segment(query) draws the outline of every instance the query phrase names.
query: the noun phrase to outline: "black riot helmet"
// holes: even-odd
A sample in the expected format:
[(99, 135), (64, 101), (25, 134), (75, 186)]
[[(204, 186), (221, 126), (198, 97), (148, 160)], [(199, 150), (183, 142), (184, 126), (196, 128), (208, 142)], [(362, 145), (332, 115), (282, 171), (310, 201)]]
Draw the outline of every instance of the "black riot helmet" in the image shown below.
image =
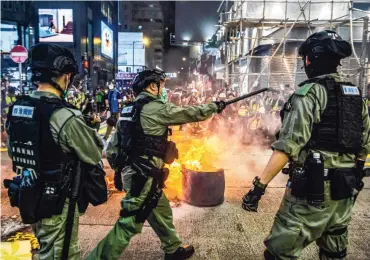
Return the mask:
[[(303, 58), (306, 73), (309, 78), (315, 77), (321, 75), (337, 72), (336, 71), (337, 66), (340, 65), (340, 60), (347, 57), (351, 55), (352, 53), (351, 45), (346, 41), (341, 38), (335, 31), (328, 30), (324, 30), (313, 34), (307, 38), (306, 42), (303, 42), (299, 49), (298, 54)], [(311, 63), (307, 65), (306, 62), (306, 56)]]
[(134, 92), (135, 95), (137, 95), (145, 89), (148, 85), (152, 83), (156, 83), (159, 91), (160, 85), (160, 81), (164, 81), (166, 78), (165, 74), (163, 71), (156, 69), (152, 70), (145, 70), (141, 72), (138, 73), (135, 77), (132, 82), (132, 88)]
[[(29, 66), (32, 72), (32, 80), (37, 86), (37, 83), (48, 83), (60, 91), (64, 95), (66, 94), (68, 89), (71, 85), (73, 81), (74, 76), (78, 73), (78, 66), (73, 54), (66, 48), (55, 44), (45, 43), (41, 43), (32, 47), (29, 54), (29, 61), (28, 59)], [(56, 79), (64, 74), (72, 74), (72, 75), (69, 81), (69, 84), (63, 92), (63, 90), (56, 81)]]

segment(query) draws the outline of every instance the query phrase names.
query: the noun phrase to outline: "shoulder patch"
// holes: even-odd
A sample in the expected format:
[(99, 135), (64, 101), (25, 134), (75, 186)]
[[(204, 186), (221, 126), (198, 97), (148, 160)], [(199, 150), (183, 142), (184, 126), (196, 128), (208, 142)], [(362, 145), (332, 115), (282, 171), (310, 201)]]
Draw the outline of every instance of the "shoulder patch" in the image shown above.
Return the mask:
[(29, 106), (15, 105), (14, 104), (12, 112), (12, 116), (19, 117), (29, 118), (33, 118), (34, 111), (34, 107)]
[(309, 84), (304, 84), (303, 86), (298, 88), (295, 92), (295, 94), (301, 96), (305, 96), (309, 91), (316, 83), (307, 83)]
[(359, 96), (360, 94), (360, 92), (358, 88), (359, 87), (346, 85), (341, 85), (342, 91), (343, 94), (346, 95)]

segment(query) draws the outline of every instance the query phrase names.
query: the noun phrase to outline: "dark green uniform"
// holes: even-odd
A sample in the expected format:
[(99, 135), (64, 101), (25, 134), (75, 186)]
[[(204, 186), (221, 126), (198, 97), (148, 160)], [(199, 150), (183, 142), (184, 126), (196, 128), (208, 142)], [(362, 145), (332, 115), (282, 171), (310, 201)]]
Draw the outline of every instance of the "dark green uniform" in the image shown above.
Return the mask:
[[(96, 131), (86, 125), (80, 111), (68, 108), (64, 108), (55, 111), (51, 117), (50, 122), (51, 130), (56, 143), (60, 143), (63, 151), (67, 153), (73, 152), (77, 155), (78, 159), (92, 165), (97, 165), (101, 159), (103, 144)], [(68, 208), (68, 200), (63, 209), (62, 214), (54, 216), (50, 218), (45, 218), (31, 226), (40, 243), (39, 260), (54, 260), (61, 259), (61, 255), (63, 246)], [(71, 239), (68, 259), (76, 260), (80, 258), (80, 246), (78, 242), (78, 235), (79, 213), (76, 209), (73, 229)], [(55, 98), (58, 97), (48, 92), (34, 91), (30, 97), (37, 98), (44, 97)], [(11, 149), (8, 150), (10, 156)]]
[[(208, 119), (211, 115), (217, 111), (217, 106), (213, 103), (196, 106), (180, 107), (173, 104), (164, 102), (158, 97), (150, 94), (146, 92), (142, 92), (137, 98), (138, 100), (147, 96), (157, 99), (143, 106), (140, 119), (141, 125), (145, 134), (160, 136), (164, 134), (168, 126), (177, 125), (204, 120)], [(143, 223), (135, 223), (135, 216), (129, 217), (120, 217), (114, 227), (102, 241), (100, 241), (96, 248), (91, 251), (87, 258), (92, 260), (101, 259), (105, 259), (109, 260), (118, 259), (124, 250), (128, 245), (131, 238), (142, 231)], [(165, 253), (173, 253), (178, 249), (181, 243), (173, 223), (172, 209), (166, 196), (163, 192), (157, 206), (147, 220), (160, 239), (162, 248)], [(138, 197), (134, 197), (130, 195), (131, 182), (132, 176), (137, 173), (130, 167), (125, 167), (122, 172), (124, 189), (128, 192), (121, 202), (121, 207), (123, 210), (132, 211), (140, 208), (150, 189), (152, 181), (150, 176)], [(117, 124), (117, 130), (108, 145), (107, 152), (107, 157), (111, 158), (113, 154), (118, 152), (119, 146), (118, 138), (119, 132), (119, 124)], [(162, 159), (155, 157), (150, 162), (158, 168), (162, 168), (164, 166)]]
[[(306, 199), (299, 199), (291, 195), (291, 189), (287, 188), (279, 210), (276, 215), (271, 232), (265, 241), (266, 248), (276, 257), (280, 259), (295, 259), (299, 257), (303, 249), (315, 240), (318, 246), (328, 252), (340, 252), (347, 248), (348, 242), (348, 234), (347, 229), (351, 216), (354, 202), (352, 198), (334, 201), (330, 198), (330, 182), (325, 180), (325, 200), (321, 207), (316, 207), (308, 204)], [(327, 94), (324, 88), (314, 83), (304, 85), (297, 90), (291, 100), (292, 108), (285, 116), (278, 140), (271, 147), (287, 154), (293, 161), (303, 164), (308, 152), (304, 147), (310, 139), (313, 123), (320, 123), (320, 118), (327, 105)], [(355, 155), (351, 154), (312, 150), (320, 153), (324, 159), (324, 165), (325, 169), (336, 168), (355, 168)], [(362, 116), (364, 127), (362, 131), (362, 146), (359, 156), (370, 154), (370, 121), (365, 103), (364, 101)], [(344, 81), (338, 73), (328, 75), (339, 83)], [(324, 259), (335, 259), (323, 255)]]

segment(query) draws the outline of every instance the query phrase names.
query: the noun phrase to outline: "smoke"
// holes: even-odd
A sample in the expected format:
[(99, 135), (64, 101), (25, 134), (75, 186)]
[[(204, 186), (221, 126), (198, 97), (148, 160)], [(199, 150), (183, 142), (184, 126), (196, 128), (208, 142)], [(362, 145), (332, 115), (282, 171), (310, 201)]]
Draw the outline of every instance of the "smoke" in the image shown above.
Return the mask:
[(248, 118), (239, 117), (235, 120), (214, 118), (211, 120), (220, 120), (220, 126), (211, 133), (213, 134), (204, 140), (204, 144), (210, 153), (208, 160), (211, 160), (213, 165), (217, 168), (224, 168), (225, 174), (228, 184), (234, 186), (240, 186), (253, 179), (255, 175), (260, 175), (264, 168), (271, 153), (270, 145), (275, 141), (275, 134), (281, 126), (280, 119), (275, 115), (267, 114), (263, 114)]
[[(174, 72), (180, 71), (182, 72), (180, 73), (185, 73), (189, 70), (188, 69), (189, 47), (181, 47), (179, 48), (172, 48), (167, 51), (164, 55), (165, 62), (164, 63), (164, 67), (163, 69), (167, 72)], [(184, 56), (187, 60), (183, 61), (182, 57), (183, 59)], [(181, 67), (185, 69), (181, 71)]]

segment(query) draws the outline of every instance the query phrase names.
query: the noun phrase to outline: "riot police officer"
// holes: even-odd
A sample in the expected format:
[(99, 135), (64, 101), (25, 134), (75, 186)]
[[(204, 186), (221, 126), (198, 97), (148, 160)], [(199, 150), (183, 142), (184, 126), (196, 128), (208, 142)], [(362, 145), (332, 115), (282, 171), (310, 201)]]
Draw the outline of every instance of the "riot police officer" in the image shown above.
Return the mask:
[(367, 156), (370, 152), (370, 122), (366, 106), (362, 98), (360, 89), (349, 82), (345, 82), (343, 77), (336, 71), (341, 59), (348, 57), (352, 53), (350, 44), (333, 31), (326, 30), (312, 34), (300, 47), (299, 54), (303, 60), (308, 80), (301, 83), (299, 87), (284, 106), (282, 115), (283, 119), (278, 139), (272, 146), (274, 151), (260, 178), (256, 177), (253, 183), (254, 187), (244, 196), (242, 207), (248, 211), (257, 211), (258, 203), (264, 193), (269, 182), (279, 173), (289, 160), (292, 164), (289, 170), (290, 178), (280, 207), (276, 215), (272, 230), (264, 242), (267, 249), (265, 253), (265, 259), (295, 259), (299, 257), (303, 249), (315, 240), (319, 248), (320, 259), (345, 259), (348, 242), (348, 226), (351, 216), (355, 198), (363, 186), (362, 179), (364, 175), (363, 166)]
[(78, 232), (79, 212), (84, 212), (89, 202), (84, 195), (85, 191), (79, 192), (80, 196), (77, 208), (72, 206), (72, 196), (78, 186), (78, 180), (74, 177), (79, 175), (75, 170), (78, 162), (95, 167), (101, 160), (103, 144), (96, 132), (85, 124), (81, 112), (67, 103), (64, 99), (72, 82), (74, 77), (78, 72), (78, 65), (72, 53), (66, 48), (53, 44), (42, 43), (34, 46), (30, 52), (29, 65), (32, 72), (32, 82), (39, 88), (29, 96), (21, 96), (9, 110), (6, 128), (9, 137), (8, 142), (8, 153), (12, 160), (13, 168), (17, 175), (13, 180), (7, 180), (3, 182), (7, 188), (12, 206), (18, 206), (24, 223), (32, 224), (32, 228), (41, 246), (39, 254), (41, 259), (80, 259), (80, 247), (78, 243)]
[(193, 246), (182, 247), (180, 239), (173, 224), (172, 211), (168, 200), (162, 189), (168, 172), (163, 168), (165, 163), (172, 163), (178, 154), (175, 144), (167, 139), (170, 134), (169, 126), (205, 120), (216, 112), (220, 112), (224, 109), (225, 103), (221, 102), (193, 106), (181, 107), (161, 99), (165, 83), (165, 74), (157, 70), (145, 70), (137, 75), (133, 81), (133, 87), (136, 97), (133, 103), (129, 104), (123, 109), (117, 126), (117, 130), (108, 144), (107, 151), (108, 160), (115, 160), (112, 164), (116, 171), (116, 184), (123, 179), (123, 187), (115, 186), (119, 189), (123, 189), (128, 192), (121, 202), (122, 209), (118, 221), (109, 233), (88, 256), (87, 259), (118, 259), (128, 245), (131, 238), (142, 231), (143, 223), (147, 220), (161, 240), (161, 246), (167, 260), (174, 259), (178, 260), (190, 258), (194, 251)]

